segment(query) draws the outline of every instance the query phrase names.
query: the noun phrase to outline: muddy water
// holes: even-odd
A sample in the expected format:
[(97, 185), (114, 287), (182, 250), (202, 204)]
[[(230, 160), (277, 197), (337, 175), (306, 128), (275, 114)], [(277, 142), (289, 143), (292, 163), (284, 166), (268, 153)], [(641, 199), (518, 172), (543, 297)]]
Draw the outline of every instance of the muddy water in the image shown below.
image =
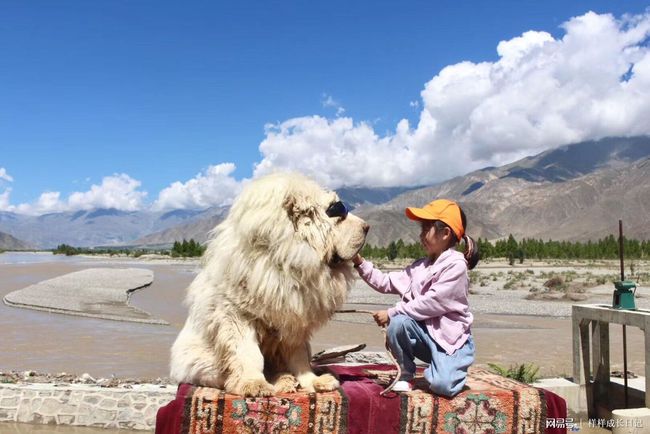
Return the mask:
[[(0, 302), (0, 370), (30, 370), (55, 373), (64, 372), (80, 374), (87, 372), (95, 377), (110, 376), (149, 378), (165, 377), (168, 372), (169, 349), (185, 319), (186, 310), (182, 304), (185, 289), (195, 276), (196, 263), (168, 264), (31, 254), (0, 253), (0, 299), (9, 292), (46, 279), (91, 267), (142, 267), (154, 271), (154, 284), (133, 294), (130, 303), (171, 324), (166, 326), (111, 321), (70, 316), (9, 307)], [(567, 318), (554, 318), (487, 315), (476, 315), (473, 331), (478, 349), (476, 365), (497, 362), (505, 366), (523, 362), (535, 362), (543, 372), (571, 374), (571, 320)], [(334, 321), (315, 334), (312, 344), (315, 351), (339, 345), (367, 343), (367, 350), (378, 351), (383, 350), (383, 337), (374, 324), (356, 324)], [(118, 434), (113, 430), (0, 423), (0, 434), (46, 433), (65, 434)], [(643, 333), (635, 328), (628, 328), (629, 364), (634, 372), (643, 372)], [(620, 352), (621, 344), (620, 327), (613, 327), (611, 333), (612, 369), (620, 369), (622, 362)], [(579, 432), (608, 432), (584, 428)]]
[[(169, 350), (185, 320), (187, 311), (182, 302), (186, 288), (195, 276), (197, 262), (176, 264), (147, 263), (139, 261), (112, 260), (27, 254), (5, 253), (0, 255), (0, 299), (9, 292), (43, 280), (86, 268), (97, 267), (143, 267), (154, 271), (154, 284), (134, 293), (131, 298), (131, 304), (169, 322), (168, 326), (112, 321), (64, 315), (9, 307), (0, 302), (0, 370), (36, 371), (54, 373), (63, 372), (81, 374), (86, 372), (96, 378), (114, 375), (121, 377), (154, 378), (168, 376)], [(312, 341), (313, 352), (336, 346), (365, 342), (370, 351), (383, 351), (383, 336), (374, 324), (354, 324), (355, 333), (350, 333), (350, 324), (336, 321), (317, 332)]]
[[(96, 378), (114, 375), (122, 377), (155, 378), (168, 376), (169, 350), (186, 317), (186, 310), (182, 303), (185, 290), (195, 275), (197, 263), (166, 264), (138, 261), (95, 259), (46, 255), (5, 253), (0, 255), (0, 298), (9, 292), (46, 279), (90, 267), (143, 267), (154, 271), (154, 281), (151, 286), (135, 292), (130, 300), (132, 304), (170, 322), (169, 326), (152, 325), (77, 317), (9, 307), (0, 302), (0, 370), (30, 370), (53, 373), (64, 372), (80, 374), (86, 372)], [(554, 318), (480, 314), (475, 316), (473, 332), (478, 347), (476, 364), (499, 363), (507, 366), (524, 362), (533, 362), (540, 366), (541, 375), (570, 375), (572, 371), (572, 327), (570, 318)], [(383, 351), (383, 336), (374, 324), (355, 324), (339, 321), (333, 321), (316, 333), (311, 343), (314, 351), (341, 345), (366, 343), (369, 351)], [(628, 326), (628, 369), (641, 374), (644, 368), (643, 331)], [(622, 369), (622, 327), (613, 325), (610, 329), (612, 370)]]
[(0, 303), (0, 326), (3, 351), (0, 355), (0, 370), (29, 370), (51, 372), (88, 373), (95, 377), (111, 376), (156, 378), (166, 376), (168, 371), (168, 355), (169, 349), (183, 322), (186, 314), (185, 308), (181, 304), (185, 289), (194, 276), (195, 264), (164, 265), (135, 262), (103, 261), (82, 258), (48, 257), (44, 255), (5, 253), (0, 256), (0, 298), (9, 292), (46, 279), (90, 267), (143, 267), (154, 271), (155, 279), (152, 285), (133, 294), (131, 300), (132, 304), (170, 322), (169, 326), (152, 325), (85, 318), (9, 307)]

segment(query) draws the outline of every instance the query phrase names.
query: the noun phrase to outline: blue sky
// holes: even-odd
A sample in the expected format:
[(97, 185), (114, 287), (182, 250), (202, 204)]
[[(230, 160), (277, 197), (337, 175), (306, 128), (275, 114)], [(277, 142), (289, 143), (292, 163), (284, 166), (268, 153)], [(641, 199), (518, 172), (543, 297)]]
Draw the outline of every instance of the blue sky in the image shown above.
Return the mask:
[[(646, 1), (470, 1), (372, 1), (365, 2), (241, 1), (237, 3), (121, 1), (1, 2), (0, 17), (0, 210), (35, 214), (101, 206), (138, 210), (147, 206), (197, 208), (228, 202), (246, 180), (275, 169), (301, 170), (331, 188), (347, 185), (378, 186), (420, 184), (439, 181), (486, 165), (503, 163), (568, 142), (617, 134), (628, 135), (649, 133), (637, 125), (648, 113), (644, 103), (630, 111), (630, 103), (650, 93), (647, 71), (648, 20)], [(594, 102), (594, 109), (578, 115), (569, 113)], [(633, 79), (615, 81), (628, 69)], [(625, 120), (616, 112), (626, 108)]]

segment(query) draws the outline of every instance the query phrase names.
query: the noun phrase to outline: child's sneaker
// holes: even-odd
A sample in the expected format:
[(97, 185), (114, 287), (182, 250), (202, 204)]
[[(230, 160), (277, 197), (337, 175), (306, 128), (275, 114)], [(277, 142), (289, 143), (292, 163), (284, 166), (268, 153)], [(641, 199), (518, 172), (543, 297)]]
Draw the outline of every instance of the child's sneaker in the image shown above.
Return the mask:
[(392, 391), (397, 392), (407, 392), (412, 390), (412, 386), (410, 382), (408, 381), (400, 380), (395, 383), (395, 384), (392, 389)]

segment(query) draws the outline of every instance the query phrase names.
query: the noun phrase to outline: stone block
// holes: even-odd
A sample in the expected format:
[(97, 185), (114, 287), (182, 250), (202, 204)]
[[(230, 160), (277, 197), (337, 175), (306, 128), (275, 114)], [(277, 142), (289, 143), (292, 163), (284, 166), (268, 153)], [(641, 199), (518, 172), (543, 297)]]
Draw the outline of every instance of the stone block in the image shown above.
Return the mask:
[(23, 405), (26, 401), (28, 406), (29, 404), (34, 411), (38, 411), (44, 399), (40, 398), (34, 398), (30, 401), (31, 400), (25, 400), (21, 401), (21, 405)]
[(636, 408), (632, 409), (618, 409), (612, 411), (612, 422), (613, 420), (612, 434), (644, 434), (650, 432), (650, 409), (646, 408)]
[(11, 397), (7, 397), (0, 399), (0, 407), (7, 408), (12, 407), (16, 407), (18, 406), (19, 398), (18, 396), (15, 396)]
[(77, 392), (78, 393), (71, 394), (68, 400), (68, 402), (71, 406), (72, 405), (78, 406), (82, 401), (83, 396), (81, 393)]
[(113, 409), (117, 408), (117, 403), (119, 402), (115, 399), (111, 398), (105, 398), (100, 401), (99, 406), (104, 409)]
[(69, 402), (70, 397), (69, 394), (62, 393), (58, 393), (53, 396), (55, 400), (56, 398), (60, 403), (65, 403)]
[(93, 419), (89, 414), (78, 414), (76, 417), (76, 424), (82, 426), (87, 426), (91, 424)]
[(116, 410), (95, 409), (92, 415), (94, 420), (98, 422), (107, 423), (116, 419), (117, 414)]
[(130, 409), (119, 409), (118, 412), (117, 416), (117, 420), (122, 422), (127, 421), (129, 421), (135, 418), (135, 416), (134, 412)]
[(15, 421), (16, 412), (16, 409), (0, 409), (0, 421), (5, 422)]
[(61, 405), (57, 399), (51, 398), (46, 398), (41, 405), (37, 411), (44, 416), (56, 416), (59, 412)]
[(151, 425), (147, 425), (141, 422), (134, 422), (132, 425), (131, 429), (136, 430), (150, 430), (155, 426)]
[(90, 405), (83, 403), (82, 403), (78, 406), (78, 411), (76, 412), (80, 415), (91, 415), (93, 411), (93, 407)]
[(546, 379), (541, 379), (534, 383), (533, 386), (551, 391), (565, 399), (568, 410), (575, 414), (586, 414), (587, 410), (586, 394), (585, 387), (572, 382), (564, 378), (550, 378)]
[(59, 415), (57, 419), (57, 424), (70, 425), (74, 425), (75, 421), (75, 416), (73, 415)]
[(119, 399), (117, 406), (119, 408), (126, 408), (131, 406), (133, 404), (129, 395), (126, 395)]
[(34, 416), (34, 414), (30, 405), (23, 405), (22, 404), (17, 408), (16, 419), (17, 422), (21, 422), (28, 423), (33, 422)]
[(61, 415), (62, 414), (75, 414), (77, 411), (77, 406), (69, 404), (70, 403), (61, 403), (58, 409), (57, 414)]
[(83, 401), (84, 402), (92, 405), (96, 405), (99, 403), (100, 399), (101, 398), (97, 395), (93, 394), (89, 395), (84, 396)]

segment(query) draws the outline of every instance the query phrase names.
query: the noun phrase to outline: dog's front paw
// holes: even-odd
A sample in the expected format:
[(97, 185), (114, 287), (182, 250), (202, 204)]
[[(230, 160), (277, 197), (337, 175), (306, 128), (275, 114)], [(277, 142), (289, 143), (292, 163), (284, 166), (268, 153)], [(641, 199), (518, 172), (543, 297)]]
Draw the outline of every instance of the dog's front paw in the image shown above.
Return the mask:
[(316, 377), (313, 381), (312, 385), (316, 392), (323, 392), (335, 390), (339, 387), (339, 382), (335, 377), (330, 374), (324, 374)]
[(296, 378), (292, 375), (287, 373), (288, 374), (283, 374), (278, 377), (275, 382), (274, 387), (275, 393), (293, 393), (297, 391), (298, 382)]
[(246, 396), (270, 396), (274, 394), (274, 390), (273, 386), (266, 381), (262, 379), (256, 379), (252, 380), (244, 381), (239, 389), (239, 394)]

